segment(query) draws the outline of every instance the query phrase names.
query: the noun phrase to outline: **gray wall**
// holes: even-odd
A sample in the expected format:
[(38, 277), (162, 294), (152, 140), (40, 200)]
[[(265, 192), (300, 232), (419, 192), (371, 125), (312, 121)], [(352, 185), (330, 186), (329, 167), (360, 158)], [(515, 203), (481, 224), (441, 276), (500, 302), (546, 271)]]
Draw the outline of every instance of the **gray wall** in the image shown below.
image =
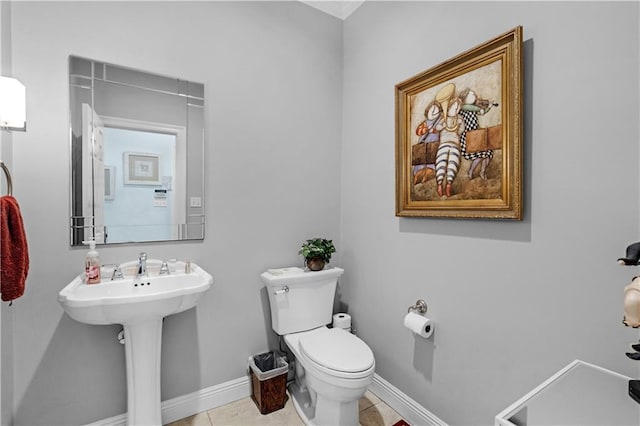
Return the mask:
[[(203, 242), (101, 248), (104, 264), (134, 258), (142, 247), (153, 257), (191, 258), (214, 274), (215, 286), (196, 309), (166, 319), (163, 347), (163, 399), (167, 399), (243, 376), (246, 357), (273, 344), (258, 273), (267, 268), (296, 264), (300, 241), (316, 234), (335, 238), (339, 252), (335, 262), (347, 269), (340, 290), (359, 333), (375, 351), (378, 373), (450, 424), (491, 424), (495, 414), (576, 357), (635, 376), (638, 368), (622, 354), (639, 334), (622, 326), (622, 289), (636, 271), (614, 264), (638, 235), (638, 3), (505, 3), (367, 2), (343, 23), (298, 3), (52, 3), (12, 3), (12, 70), (27, 86), (29, 132), (12, 136), (14, 192), (23, 209), (32, 260), (26, 295), (15, 303), (15, 424), (81, 424), (125, 412), (124, 354), (115, 337), (119, 327), (82, 325), (65, 316), (55, 300), (58, 291), (80, 271), (85, 251), (68, 247), (69, 173), (67, 55), (74, 54), (206, 83), (208, 145), (206, 155), (207, 235)], [(394, 84), (520, 24), (525, 28), (525, 221), (497, 222), (478, 220), (399, 219), (394, 216)], [(402, 318), (416, 298), (425, 298), (439, 327), (431, 340), (416, 340), (402, 326)]]
[(28, 133), (13, 135), (14, 192), (22, 208), (32, 261), (25, 296), (15, 302), (15, 423), (19, 425), (65, 425), (86, 423), (126, 412), (124, 349), (115, 339), (119, 326), (91, 326), (78, 323), (65, 315), (56, 300), (58, 291), (81, 271), (86, 249), (69, 247), (68, 54), (72, 54), (205, 83), (206, 93), (206, 239), (202, 242), (121, 246), (98, 249), (104, 264), (134, 259), (142, 249), (151, 257), (192, 259), (214, 275), (214, 286), (195, 309), (168, 318), (163, 326), (162, 397), (168, 399), (244, 376), (247, 357), (278, 343), (265, 320), (265, 301), (258, 275), (268, 268), (302, 264), (297, 252), (303, 239), (321, 235), (339, 240), (339, 199), (342, 54), (342, 22), (298, 2), (271, 3), (73, 2), (16, 2), (12, 3), (13, 71), (27, 85)]
[[(630, 342), (637, 341), (638, 332), (622, 325), (622, 290), (638, 269), (615, 265), (629, 243), (638, 239), (638, 84), (639, 18), (638, 3), (581, 2), (553, 3), (367, 2), (344, 23), (344, 97), (341, 198), (341, 261), (346, 271), (341, 287), (359, 333), (375, 352), (378, 373), (448, 423), (458, 425), (493, 424), (493, 416), (574, 359), (581, 359), (637, 377), (637, 364), (624, 356)], [(394, 217), (394, 85), (518, 25), (524, 26), (524, 137), (525, 213), (523, 222), (476, 220), (416, 219)], [(408, 307), (419, 298), (427, 299), (430, 315), (438, 325), (432, 340), (415, 339), (401, 324)]]

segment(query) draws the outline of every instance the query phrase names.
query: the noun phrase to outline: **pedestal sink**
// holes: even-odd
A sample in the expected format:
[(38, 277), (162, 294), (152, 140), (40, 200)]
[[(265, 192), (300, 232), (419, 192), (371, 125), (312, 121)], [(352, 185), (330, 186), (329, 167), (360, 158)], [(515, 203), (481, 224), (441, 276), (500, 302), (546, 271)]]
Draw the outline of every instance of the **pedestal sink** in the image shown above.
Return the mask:
[(190, 272), (185, 272), (185, 262), (176, 262), (175, 271), (165, 275), (158, 275), (160, 260), (147, 260), (148, 275), (141, 277), (127, 275), (127, 271), (136, 269), (137, 261), (123, 263), (121, 267), (125, 274), (124, 278), (110, 281), (110, 271), (102, 277), (101, 283), (88, 285), (83, 282), (84, 274), (80, 275), (59, 292), (58, 300), (68, 315), (80, 322), (99, 325), (122, 324), (124, 328), (127, 383), (127, 400), (128, 404), (127, 423), (131, 425), (161, 425), (160, 363), (162, 327), (163, 317), (193, 308), (200, 298), (212, 285), (212, 276), (194, 263), (190, 263)]

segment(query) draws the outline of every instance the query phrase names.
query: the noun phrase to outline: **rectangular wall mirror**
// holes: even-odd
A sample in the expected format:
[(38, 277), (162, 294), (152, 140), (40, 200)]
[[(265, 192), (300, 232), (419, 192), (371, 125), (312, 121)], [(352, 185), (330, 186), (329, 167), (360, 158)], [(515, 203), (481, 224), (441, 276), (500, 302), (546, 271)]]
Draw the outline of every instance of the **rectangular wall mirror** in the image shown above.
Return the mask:
[(98, 244), (131, 243), (198, 239), (204, 239), (204, 84), (183, 80), (75, 56), (69, 57), (70, 109), (71, 195), (70, 232), (72, 246), (82, 245), (83, 241), (94, 239)]

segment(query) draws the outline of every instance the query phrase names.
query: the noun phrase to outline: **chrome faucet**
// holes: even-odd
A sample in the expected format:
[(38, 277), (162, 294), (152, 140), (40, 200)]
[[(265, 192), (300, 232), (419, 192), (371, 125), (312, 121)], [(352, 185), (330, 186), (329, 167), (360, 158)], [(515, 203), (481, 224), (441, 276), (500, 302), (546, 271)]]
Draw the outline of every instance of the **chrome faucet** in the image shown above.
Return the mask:
[(138, 277), (143, 276), (147, 276), (147, 269), (146, 265), (147, 255), (145, 252), (141, 252), (139, 257), (139, 261), (137, 271), (137, 275)]

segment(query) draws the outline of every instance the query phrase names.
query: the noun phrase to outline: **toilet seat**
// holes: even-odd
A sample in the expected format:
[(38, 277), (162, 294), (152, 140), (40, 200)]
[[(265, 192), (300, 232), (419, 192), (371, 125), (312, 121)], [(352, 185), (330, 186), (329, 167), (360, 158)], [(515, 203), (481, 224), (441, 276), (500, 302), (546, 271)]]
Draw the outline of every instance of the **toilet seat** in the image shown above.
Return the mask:
[(375, 364), (373, 353), (366, 343), (351, 333), (338, 328), (331, 329), (324, 327), (314, 332), (300, 337), (298, 345), (301, 355), (309, 361), (316, 368), (328, 374), (338, 377), (354, 379), (364, 377), (370, 374)]

